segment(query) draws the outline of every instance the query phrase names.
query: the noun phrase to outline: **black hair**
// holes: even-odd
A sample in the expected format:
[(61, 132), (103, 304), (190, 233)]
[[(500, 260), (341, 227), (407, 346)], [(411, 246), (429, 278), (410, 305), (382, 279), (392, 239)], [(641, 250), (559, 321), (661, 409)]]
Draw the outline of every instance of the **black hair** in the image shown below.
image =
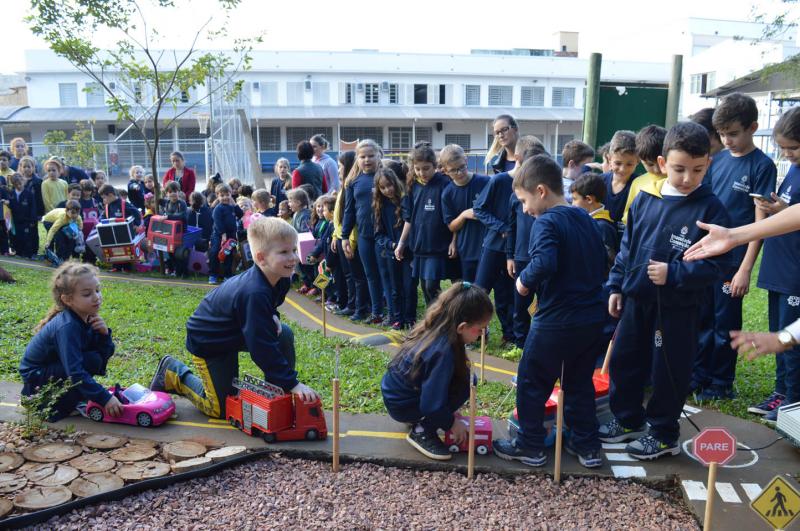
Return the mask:
[(0, 158), (4, 158), (3, 157), (9, 160), (13, 157), (12, 156), (10, 152), (5, 150), (0, 150)]
[(329, 143), (323, 134), (315, 134), (310, 138), (310, 142), (314, 142), (321, 146), (324, 150), (329, 148)]
[(110, 184), (105, 184), (98, 189), (98, 193), (101, 197), (110, 194), (114, 195), (116, 198), (118, 195), (118, 193), (114, 186)]
[(356, 154), (354, 150), (342, 151), (338, 156), (338, 161), (342, 164), (344, 172), (343, 173), (342, 178), (346, 177), (350, 172), (355, 162)]
[(403, 182), (405, 182), (407, 177), (408, 171), (408, 165), (404, 162), (393, 159), (383, 159), (383, 165), (393, 171), (398, 178)]
[(296, 150), (298, 159), (301, 161), (311, 160), (314, 154), (312, 145), (309, 141), (303, 140), (297, 144), (297, 148)]
[(721, 141), (718, 131), (714, 126), (712, 120), (714, 113), (714, 108), (708, 107), (696, 112), (689, 117), (690, 120), (703, 126), (707, 131), (709, 137), (714, 138), (720, 143)]
[(741, 93), (733, 93), (724, 97), (714, 111), (712, 119), (712, 124), (718, 130), (731, 126), (737, 122), (745, 129), (749, 127), (758, 120), (758, 111), (756, 103), (754, 99)]
[(682, 151), (695, 158), (709, 155), (710, 149), (710, 142), (709, 137), (704, 127), (694, 122), (688, 122), (680, 122), (674, 125), (668, 132), (665, 139), (663, 149), (663, 155), (666, 159), (670, 151), (675, 150)]
[(607, 192), (605, 181), (600, 175), (590, 172), (586, 172), (577, 177), (574, 182), (570, 185), (570, 192), (575, 192), (584, 197), (593, 196), (599, 203), (604, 203), (606, 198)]
[(800, 142), (800, 107), (792, 107), (781, 115), (773, 129), (773, 134), (776, 138), (779, 135), (787, 139)]
[(651, 163), (656, 161), (658, 156), (660, 156), (663, 150), (663, 146), (667, 131), (666, 129), (657, 125), (649, 125), (642, 128), (636, 135), (635, 142), (637, 155), (641, 160)]
[(306, 183), (299, 186), (298, 188), (305, 191), (308, 198), (308, 205), (310, 206), (317, 199), (318, 195), (314, 186), (308, 183)]
[(514, 177), (513, 184), (513, 189), (523, 189), (531, 193), (541, 184), (557, 195), (563, 195), (562, 176), (562, 171), (560, 166), (551, 158), (545, 155), (537, 155), (524, 161)]

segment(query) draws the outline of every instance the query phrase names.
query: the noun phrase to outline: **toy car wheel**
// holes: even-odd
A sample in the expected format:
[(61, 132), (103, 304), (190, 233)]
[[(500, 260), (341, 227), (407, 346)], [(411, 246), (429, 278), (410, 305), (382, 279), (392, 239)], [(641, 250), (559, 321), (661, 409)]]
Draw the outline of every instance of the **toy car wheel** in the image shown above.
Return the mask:
[(451, 444), (449, 447), (449, 451), (452, 453), (458, 453), (460, 449), (458, 445), (454, 444)]
[(265, 443), (272, 443), (276, 442), (276, 436), (274, 433), (262, 432), (261, 436)]
[(487, 446), (483, 445), (480, 445), (476, 447), (476, 452), (480, 455), (486, 455), (488, 454), (488, 450)]
[(151, 416), (147, 413), (142, 412), (137, 415), (136, 420), (138, 425), (142, 427), (149, 427), (153, 425), (153, 420)]
[(96, 422), (101, 422), (104, 417), (102, 410), (98, 407), (93, 407), (88, 410), (88, 417), (92, 420)]
[(242, 427), (239, 421), (237, 420), (234, 421), (234, 426), (241, 431)]
[(319, 436), (319, 432), (315, 429), (309, 429), (306, 433), (306, 440), (313, 441), (313, 440), (317, 440)]

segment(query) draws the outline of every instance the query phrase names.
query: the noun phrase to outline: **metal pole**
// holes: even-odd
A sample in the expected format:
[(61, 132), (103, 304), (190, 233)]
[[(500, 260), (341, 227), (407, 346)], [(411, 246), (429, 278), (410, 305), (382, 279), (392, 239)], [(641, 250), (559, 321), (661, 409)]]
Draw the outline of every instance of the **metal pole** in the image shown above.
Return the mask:
[(668, 129), (677, 123), (679, 110), (681, 86), (682, 66), (683, 55), (673, 55), (672, 70), (668, 91), (666, 112), (665, 121), (665, 127)]
[(592, 53), (590, 57), (587, 81), (586, 101), (584, 103), (583, 141), (588, 144), (594, 146), (597, 141), (597, 134), (599, 103), (600, 87), (600, 79), (602, 59), (602, 54), (598, 53)]
[(213, 143), (213, 132), (214, 120), (212, 98), (212, 86), (211, 77), (209, 77), (207, 86), (209, 105), (209, 123), (210, 141), (208, 149), (209, 155), (208, 159), (210, 166), (206, 166), (207, 176), (213, 176), (213, 167), (215, 167)]

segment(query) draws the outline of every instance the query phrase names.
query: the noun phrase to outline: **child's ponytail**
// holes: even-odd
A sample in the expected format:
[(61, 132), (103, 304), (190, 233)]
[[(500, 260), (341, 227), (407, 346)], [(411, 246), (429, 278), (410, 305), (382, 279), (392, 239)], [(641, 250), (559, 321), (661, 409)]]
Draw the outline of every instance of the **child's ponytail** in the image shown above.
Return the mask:
[(71, 295), (75, 289), (78, 279), (85, 275), (89, 275), (98, 276), (98, 270), (95, 266), (70, 260), (65, 262), (57, 268), (52, 277), (51, 282), (51, 291), (53, 299), (53, 304), (43, 319), (34, 327), (34, 332), (38, 332), (51, 320), (57, 315), (66, 309), (66, 307), (62, 300), (62, 295)]

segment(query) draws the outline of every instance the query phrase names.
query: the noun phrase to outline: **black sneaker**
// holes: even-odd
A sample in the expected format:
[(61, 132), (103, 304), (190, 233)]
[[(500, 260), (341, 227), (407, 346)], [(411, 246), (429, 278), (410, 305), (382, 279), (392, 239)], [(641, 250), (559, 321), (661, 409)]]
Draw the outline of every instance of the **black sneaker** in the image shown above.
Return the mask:
[(439, 460), (450, 460), (452, 456), (448, 448), (441, 440), (436, 433), (424, 430), (420, 431), (416, 431), (416, 426), (406, 435), (406, 440), (416, 449), (424, 455), (432, 459)]
[(603, 460), (598, 449), (582, 453), (578, 451), (568, 442), (564, 446), (567, 453), (574, 456), (577, 456), (581, 465), (587, 468), (597, 468), (603, 466)]
[(149, 389), (155, 391), (168, 392), (166, 385), (166, 373), (168, 368), (175, 365), (176, 361), (172, 356), (165, 355), (160, 360), (155, 373), (151, 381)]
[(646, 425), (642, 425), (637, 429), (628, 429), (621, 425), (615, 416), (610, 421), (600, 426), (598, 432), (600, 441), (607, 443), (617, 443), (631, 440), (635, 440), (648, 434)]
[(666, 443), (657, 439), (651, 435), (646, 435), (626, 445), (625, 451), (632, 457), (641, 460), (653, 460), (663, 456), (671, 455), (674, 456), (680, 454), (680, 447), (675, 443)]
[(349, 320), (355, 323), (361, 322), (365, 320), (367, 318), (363, 314), (353, 313), (354, 314), (350, 315)]
[(766, 415), (779, 407), (786, 397), (780, 393), (774, 392), (761, 402), (748, 408), (748, 412), (759, 415)]
[(356, 312), (352, 309), (347, 307), (343, 308), (340, 307), (334, 310), (333, 309), (333, 313), (340, 316), (350, 316), (354, 314)]
[(519, 446), (517, 438), (511, 439), (502, 439), (493, 441), (493, 446), (495, 454), (502, 459), (510, 461), (515, 460), (519, 461), (528, 466), (537, 467), (545, 465), (547, 461), (547, 457), (542, 450), (537, 450), (527, 449)]

